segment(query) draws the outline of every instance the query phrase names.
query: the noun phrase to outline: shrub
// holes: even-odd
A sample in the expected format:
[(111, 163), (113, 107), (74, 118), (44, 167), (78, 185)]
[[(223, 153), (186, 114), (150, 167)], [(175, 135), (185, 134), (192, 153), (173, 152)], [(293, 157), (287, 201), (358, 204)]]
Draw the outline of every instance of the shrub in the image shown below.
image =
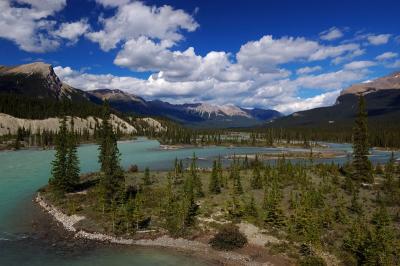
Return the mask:
[(232, 224), (228, 224), (222, 226), (219, 231), (210, 241), (211, 246), (216, 249), (228, 250), (232, 250), (236, 248), (240, 248), (244, 246), (247, 242), (247, 238), (241, 233), (236, 225)]
[(325, 266), (326, 264), (322, 258), (315, 256), (305, 256), (300, 262), (300, 266)]
[(128, 172), (133, 173), (139, 172), (138, 171), (138, 166), (136, 165), (130, 165), (129, 169), (128, 167)]

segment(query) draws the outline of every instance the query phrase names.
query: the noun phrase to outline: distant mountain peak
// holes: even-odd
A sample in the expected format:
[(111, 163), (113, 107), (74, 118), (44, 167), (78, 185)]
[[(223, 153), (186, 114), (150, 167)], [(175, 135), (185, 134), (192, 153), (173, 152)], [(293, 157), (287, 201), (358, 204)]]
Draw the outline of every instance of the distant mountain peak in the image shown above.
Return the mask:
[(91, 94), (103, 100), (126, 101), (130, 101), (139, 102), (143, 104), (145, 104), (145, 100), (142, 98), (133, 94), (117, 89), (96, 89), (98, 90), (87, 91)]
[(250, 119), (250, 115), (246, 112), (240, 108), (232, 104), (228, 104), (219, 106), (217, 105), (206, 103), (201, 103), (197, 105), (189, 107), (188, 108), (189, 111), (193, 111), (198, 113), (201, 115), (208, 115), (209, 118), (211, 115), (222, 116), (240, 116), (249, 117)]
[(341, 95), (350, 94), (362, 94), (364, 95), (368, 93), (375, 92), (381, 90), (396, 89), (400, 89), (400, 70), (399, 72), (395, 72), (389, 75), (370, 81), (358, 84), (355, 84), (346, 89), (341, 92)]
[(5, 74), (34, 74), (34, 73), (38, 74), (42, 74), (43, 76), (47, 76), (51, 74), (53, 71), (52, 65), (42, 62), (35, 62), (33, 63), (25, 64), (12, 67), (5, 67), (4, 71), (2, 72)]

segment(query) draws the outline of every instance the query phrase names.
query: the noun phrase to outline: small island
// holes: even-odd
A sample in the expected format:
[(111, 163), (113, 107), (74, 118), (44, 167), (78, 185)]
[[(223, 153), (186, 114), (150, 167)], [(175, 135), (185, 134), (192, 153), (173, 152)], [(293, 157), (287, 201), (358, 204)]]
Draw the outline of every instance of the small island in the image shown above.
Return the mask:
[[(307, 159), (294, 164), (283, 156), (268, 164), (261, 160), (262, 156), (246, 157), (233, 156), (229, 167), (223, 168), (220, 157), (214, 161), (211, 169), (199, 169), (195, 153), (187, 169), (177, 158), (169, 171), (152, 172), (147, 168), (141, 173), (135, 165), (124, 171), (119, 164), (119, 152), (114, 132), (109, 122), (110, 111), (106, 103), (104, 107), (99, 143), (99, 161), (102, 167), (99, 172), (80, 175), (73, 125), (68, 130), (65, 116), (61, 121), (56, 143), (56, 152), (49, 185), (39, 191), (36, 200), (40, 206), (77, 237), (114, 243), (172, 248), (189, 252), (227, 264), (260, 264), (270, 262), (279, 265), (337, 265), (341, 263), (347, 265), (360, 264), (368, 255), (368, 261), (380, 261), (397, 264), (399, 256), (399, 238), (394, 219), (399, 216), (400, 182), (400, 167), (393, 158), (384, 166), (378, 164), (374, 169), (369, 162), (363, 136), (364, 126), (356, 128), (354, 162), (341, 166), (334, 164), (316, 164)], [(365, 119), (361, 111), (358, 118), (358, 124)]]

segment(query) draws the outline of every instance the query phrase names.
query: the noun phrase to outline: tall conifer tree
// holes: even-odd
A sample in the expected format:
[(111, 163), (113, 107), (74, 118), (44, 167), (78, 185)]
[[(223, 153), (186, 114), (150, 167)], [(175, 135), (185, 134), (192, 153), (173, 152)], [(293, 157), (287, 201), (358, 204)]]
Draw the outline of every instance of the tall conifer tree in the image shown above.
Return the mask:
[(364, 96), (360, 95), (359, 98), (358, 112), (356, 117), (354, 130), (353, 137), (354, 138), (353, 143), (354, 156), (353, 165), (355, 171), (353, 176), (356, 181), (361, 182), (373, 182), (373, 178), (372, 173), (371, 164), (368, 158), (369, 147), (368, 140), (367, 115)]
[(118, 196), (117, 193), (120, 192), (123, 185), (124, 180), (124, 176), (121, 168), (119, 163), (120, 161), (120, 155), (119, 150), (117, 144), (117, 139), (110, 122), (111, 117), (108, 102), (106, 101), (103, 106), (102, 123), (100, 129), (99, 156), (99, 161), (101, 165), (101, 170), (102, 174), (101, 177), (100, 184), (103, 188), (105, 195), (106, 200), (113, 200)]
[(74, 127), (74, 121), (72, 116), (71, 119), (70, 126), (70, 130), (68, 133), (68, 145), (67, 149), (66, 166), (66, 175), (68, 187), (68, 190), (73, 190), (76, 185), (79, 181), (79, 175), (80, 171), (79, 166), (79, 159), (77, 155), (77, 144), (75, 132)]
[(214, 160), (211, 174), (210, 178), (209, 187), (209, 191), (214, 194), (219, 194), (221, 191), (220, 182), (218, 176), (218, 174), (217, 161)]
[(55, 153), (55, 157), (52, 163), (52, 171), (51, 169), (52, 176), (48, 182), (58, 190), (62, 192), (66, 192), (68, 188), (66, 177), (66, 166), (67, 162), (68, 144), (67, 127), (66, 122), (66, 118), (64, 115), (60, 122), (59, 130), (56, 138)]

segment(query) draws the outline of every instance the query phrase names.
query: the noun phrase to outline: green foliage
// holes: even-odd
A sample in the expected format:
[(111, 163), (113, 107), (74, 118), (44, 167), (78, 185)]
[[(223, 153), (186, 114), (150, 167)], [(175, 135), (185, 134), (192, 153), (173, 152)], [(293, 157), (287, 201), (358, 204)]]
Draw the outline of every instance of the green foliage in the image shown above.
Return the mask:
[(248, 202), (246, 202), (246, 203), (244, 211), (245, 215), (246, 216), (250, 218), (258, 218), (258, 212), (255, 201), (253, 194)]
[(216, 249), (223, 250), (232, 250), (234, 249), (243, 247), (247, 242), (247, 238), (241, 233), (236, 225), (232, 224), (226, 224), (228, 225), (223, 225), (218, 232), (210, 241), (211, 246)]
[(306, 256), (300, 260), (300, 266), (324, 266), (326, 265), (325, 261), (321, 258), (317, 256)]
[(73, 191), (76, 185), (79, 181), (79, 160), (77, 156), (77, 146), (74, 135), (73, 119), (71, 122), (71, 130), (72, 131), (68, 132), (67, 127), (67, 121), (65, 115), (60, 121), (60, 126), (59, 131), (57, 136), (55, 150), (56, 150), (55, 157), (52, 163), (52, 176), (49, 181), (49, 182), (54, 188), (62, 193)]
[(217, 161), (214, 160), (213, 163), (212, 171), (210, 176), (209, 189), (210, 193), (214, 194), (218, 194), (221, 192), (220, 181), (218, 177), (218, 170)]
[(359, 201), (359, 193), (356, 191), (355, 190), (352, 194), (351, 203), (350, 209), (353, 213), (361, 215), (363, 211), (361, 203)]
[(146, 166), (144, 173), (143, 180), (143, 184), (146, 186), (151, 185), (152, 181), (151, 183), (150, 173), (150, 169), (147, 167)]
[(234, 219), (232, 220), (237, 220), (243, 217), (243, 207), (240, 200), (235, 193), (231, 193), (231, 197), (230, 198), (227, 202), (227, 210), (229, 218)]
[(108, 203), (109, 202), (118, 198), (121, 197), (121, 191), (124, 187), (124, 176), (121, 168), (119, 163), (120, 161), (120, 155), (119, 150), (117, 144), (117, 139), (111, 124), (109, 123), (110, 118), (110, 114), (109, 107), (107, 102), (105, 102), (103, 111), (102, 122), (100, 130), (99, 153), (99, 161), (101, 165), (101, 175), (100, 184), (103, 188), (104, 197)]
[(258, 160), (258, 156), (256, 155), (254, 164), (253, 169), (253, 173), (251, 181), (251, 187), (254, 189), (261, 189), (262, 187), (262, 180), (260, 168), (260, 164)]
[(278, 185), (276, 182), (272, 182), (271, 186), (265, 188), (264, 195), (263, 208), (265, 212), (264, 222), (268, 225), (274, 228), (278, 228), (284, 225), (284, 217), (283, 212), (280, 206), (281, 196)]
[(394, 239), (394, 233), (386, 210), (384, 207), (380, 207), (373, 215), (372, 226), (368, 224), (364, 217), (354, 221), (347, 233), (343, 242), (343, 248), (352, 254), (357, 262), (358, 265), (395, 265), (398, 261), (396, 249), (397, 244)]
[(66, 174), (68, 181), (68, 186), (71, 191), (79, 182), (79, 176), (80, 172), (79, 165), (79, 159), (77, 153), (77, 144), (75, 132), (74, 127), (74, 120), (75, 119), (71, 118), (70, 127), (71, 127), (69, 132), (68, 133), (68, 144), (66, 160)]
[(372, 173), (371, 164), (368, 158), (369, 150), (368, 137), (367, 118), (367, 114), (365, 110), (365, 100), (363, 96), (360, 96), (359, 99), (358, 113), (355, 121), (354, 132), (354, 139), (353, 144), (354, 156), (353, 165), (355, 170), (353, 176), (354, 179), (359, 182), (366, 182), (373, 183), (373, 178)]
[(41, 98), (39, 97), (35, 97), (13, 93), (0, 93), (0, 113), (5, 113), (19, 118), (34, 119), (45, 119), (51, 117), (60, 117), (64, 115), (79, 116), (79, 117), (96, 116), (101, 111), (101, 106), (95, 104), (88, 101), (74, 100), (60, 100), (48, 97)]
[(243, 189), (241, 181), (240, 170), (239, 163), (235, 156), (234, 155), (233, 162), (231, 163), (230, 172), (230, 179), (231, 179), (233, 183), (233, 188), (232, 186), (233, 192), (234, 194), (239, 195), (243, 193)]
[(190, 165), (190, 167), (189, 172), (192, 184), (192, 188), (194, 193), (194, 196), (198, 197), (202, 197), (204, 196), (203, 187), (201, 180), (199, 177), (198, 173), (197, 164), (197, 158), (195, 154), (193, 154), (192, 161)]

